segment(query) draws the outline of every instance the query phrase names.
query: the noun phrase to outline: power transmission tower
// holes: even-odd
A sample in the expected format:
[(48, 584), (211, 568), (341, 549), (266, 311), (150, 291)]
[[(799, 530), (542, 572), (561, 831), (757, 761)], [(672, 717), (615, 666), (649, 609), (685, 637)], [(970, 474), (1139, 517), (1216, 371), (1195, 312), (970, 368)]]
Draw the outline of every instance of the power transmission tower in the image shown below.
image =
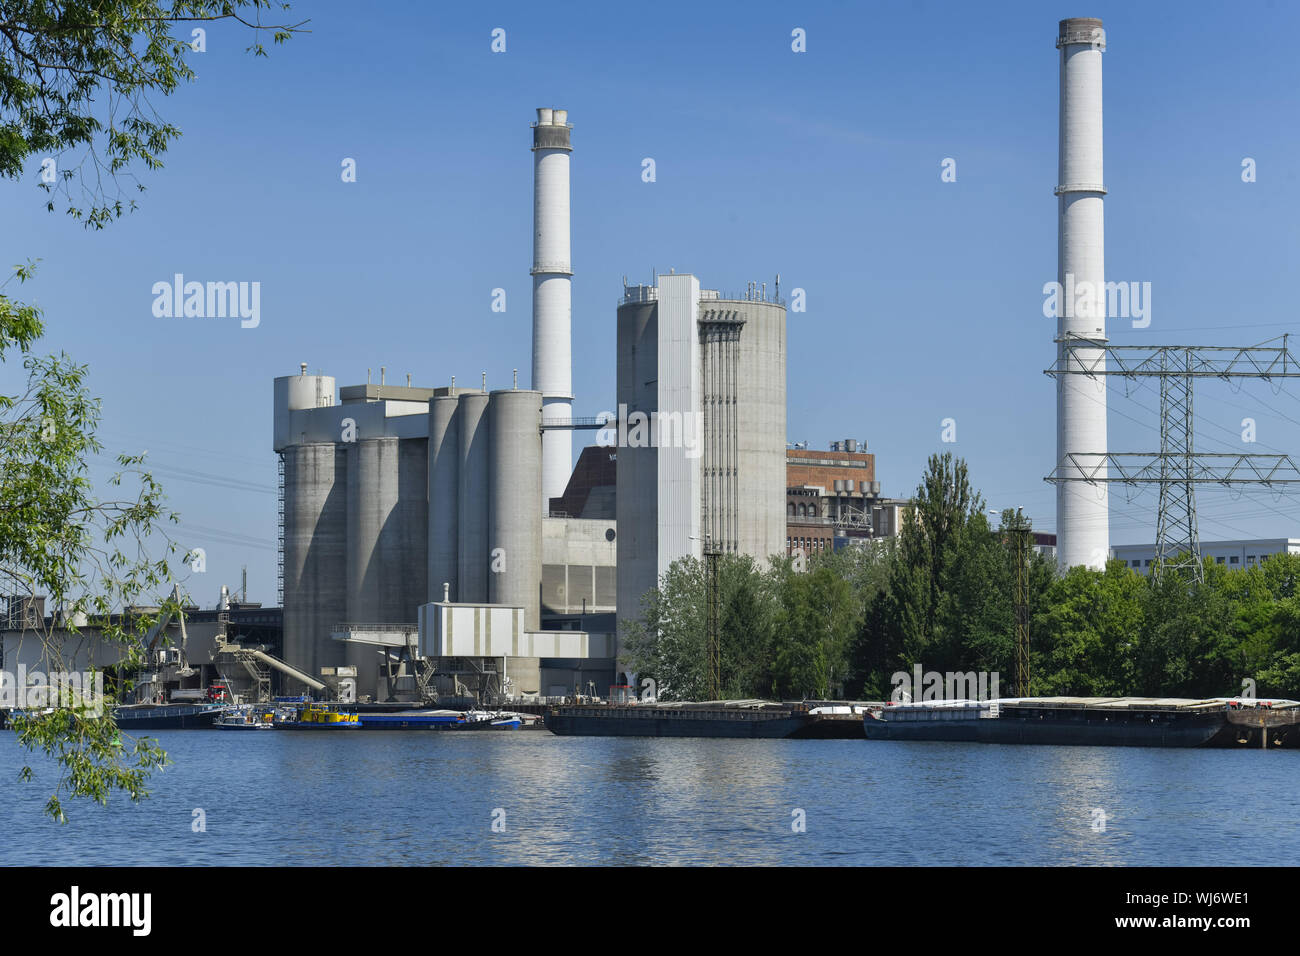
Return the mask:
[(1190, 374), (1192, 359), (1190, 350), (1161, 349), (1160, 402), (1160, 459), (1162, 478), (1159, 487), (1156, 544), (1156, 566), (1161, 574), (1170, 570), (1200, 580), (1203, 570), (1200, 554), (1197, 517), (1192, 480), (1193, 462), (1193, 378)]
[(706, 537), (703, 544), (703, 555), (705, 560), (707, 613), (706, 622), (706, 660), (709, 700), (721, 700), (722, 694), (720, 667), (720, 611), (719, 562), (721, 550), (713, 541), (711, 537)]
[(1090, 376), (1119, 375), (1131, 380), (1152, 376), (1160, 379), (1160, 451), (1155, 453), (1069, 452), (1046, 481), (1120, 482), (1131, 485), (1157, 484), (1159, 488), (1155, 575), (1170, 570), (1203, 580), (1194, 492), (1195, 484), (1288, 486), (1300, 484), (1300, 468), (1290, 456), (1269, 454), (1195, 453), (1194, 448), (1193, 382), (1198, 378), (1238, 379), (1253, 378), (1268, 380), (1300, 377), (1300, 363), (1287, 347), (1288, 336), (1282, 335), (1282, 346), (1114, 346), (1103, 340), (1071, 336), (1057, 340), (1060, 347), (1057, 367), (1045, 371), (1047, 375), (1080, 374)]

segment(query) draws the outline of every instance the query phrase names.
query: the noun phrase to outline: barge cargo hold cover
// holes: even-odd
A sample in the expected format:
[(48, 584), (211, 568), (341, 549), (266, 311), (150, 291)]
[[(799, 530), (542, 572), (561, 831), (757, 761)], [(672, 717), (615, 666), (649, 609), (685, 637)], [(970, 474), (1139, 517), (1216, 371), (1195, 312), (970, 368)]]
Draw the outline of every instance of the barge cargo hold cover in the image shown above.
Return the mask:
[[(863, 708), (838, 708), (810, 707), (806, 704), (786, 704), (754, 700), (689, 703), (576, 704), (551, 707), (545, 715), (545, 726), (554, 734), (564, 736), (614, 736), (736, 738), (862, 738), (861, 724)], [(843, 709), (848, 713), (833, 713)]]
[(1018, 744), (1254, 748), (1267, 749), (1300, 747), (1300, 703), (1291, 700), (1267, 701), (1239, 698), (1192, 699), (1170, 698), (1090, 698), (1058, 697), (1005, 699), (989, 701), (941, 701), (892, 704), (870, 709), (864, 719), (865, 736), (871, 740), (953, 741)]

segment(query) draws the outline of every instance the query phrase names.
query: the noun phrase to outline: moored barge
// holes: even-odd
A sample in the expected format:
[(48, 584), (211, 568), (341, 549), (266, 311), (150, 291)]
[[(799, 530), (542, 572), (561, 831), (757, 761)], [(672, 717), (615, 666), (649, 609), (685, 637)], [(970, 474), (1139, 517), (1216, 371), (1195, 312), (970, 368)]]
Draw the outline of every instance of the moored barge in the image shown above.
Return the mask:
[(690, 703), (575, 704), (554, 706), (544, 715), (546, 729), (559, 736), (613, 736), (735, 738), (862, 738), (860, 709), (844, 708), (845, 713), (833, 713), (830, 708), (810, 707), (804, 703), (784, 704), (754, 700)]
[(1264, 701), (1236, 698), (1191, 699), (1173, 698), (1089, 698), (1057, 697), (1000, 699), (991, 701), (932, 701), (913, 703), (893, 703), (870, 709), (864, 718), (864, 733), (869, 740), (907, 740), (1026, 744), (1175, 747), (1225, 747), (1292, 748), (1300, 746), (1300, 703), (1293, 701)]

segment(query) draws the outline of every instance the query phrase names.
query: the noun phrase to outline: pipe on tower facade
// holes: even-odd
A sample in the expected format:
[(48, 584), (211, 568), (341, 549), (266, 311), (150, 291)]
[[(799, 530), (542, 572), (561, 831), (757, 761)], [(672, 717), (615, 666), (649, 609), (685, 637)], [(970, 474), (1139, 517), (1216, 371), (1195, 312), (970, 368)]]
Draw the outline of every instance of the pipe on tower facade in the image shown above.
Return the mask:
[[(1075, 18), (1060, 21), (1056, 44), (1060, 52), (1059, 177), (1055, 192), (1058, 197), (1058, 281), (1060, 290), (1093, 289), (1092, 308), (1079, 308), (1063, 294), (1057, 322), (1057, 340), (1073, 336), (1105, 340), (1104, 217), (1102, 60), (1106, 36), (1100, 19)], [(1060, 478), (1075, 478), (1107, 452), (1107, 410), (1105, 376), (1057, 374), (1057, 470)], [(1061, 568), (1082, 565), (1102, 569), (1109, 555), (1108, 486), (1075, 480), (1057, 481), (1057, 557)], [(1078, 351), (1078, 362), (1104, 364), (1104, 352), (1092, 349)], [(1069, 454), (1084, 455), (1074, 467), (1066, 460)], [(1058, 369), (1064, 354), (1063, 346), (1058, 344)]]

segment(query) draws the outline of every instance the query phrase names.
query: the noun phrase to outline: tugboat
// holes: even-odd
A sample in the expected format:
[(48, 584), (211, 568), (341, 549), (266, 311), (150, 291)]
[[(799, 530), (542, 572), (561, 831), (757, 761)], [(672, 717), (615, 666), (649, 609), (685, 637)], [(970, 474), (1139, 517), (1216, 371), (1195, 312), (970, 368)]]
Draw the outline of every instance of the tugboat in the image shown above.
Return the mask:
[(362, 726), (360, 718), (355, 712), (345, 712), (332, 705), (325, 703), (308, 703), (297, 711), (295, 719), (274, 724), (278, 728), (302, 730), (333, 730), (358, 729)]

